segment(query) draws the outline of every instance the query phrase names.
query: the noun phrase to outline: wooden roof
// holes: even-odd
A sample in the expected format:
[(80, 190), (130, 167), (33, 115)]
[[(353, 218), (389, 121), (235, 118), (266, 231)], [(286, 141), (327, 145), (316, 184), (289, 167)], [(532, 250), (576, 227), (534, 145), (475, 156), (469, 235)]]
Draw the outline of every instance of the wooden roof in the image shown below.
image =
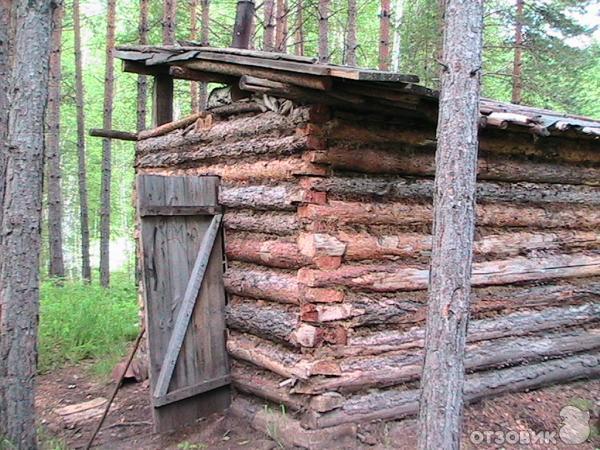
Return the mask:
[[(286, 98), (305, 103), (324, 103), (343, 108), (431, 121), (437, 121), (438, 92), (419, 85), (419, 77), (412, 75), (321, 63), (315, 58), (242, 49), (206, 47), (187, 43), (186, 45), (166, 46), (121, 46), (116, 49), (115, 56), (124, 60), (124, 71), (154, 75), (167, 75), (174, 78), (213, 82), (221, 82), (238, 86), (242, 90)], [(600, 139), (600, 121), (589, 118), (536, 108), (500, 102), (489, 99), (481, 99), (481, 122), (483, 127), (524, 131), (543, 136), (554, 134)]]

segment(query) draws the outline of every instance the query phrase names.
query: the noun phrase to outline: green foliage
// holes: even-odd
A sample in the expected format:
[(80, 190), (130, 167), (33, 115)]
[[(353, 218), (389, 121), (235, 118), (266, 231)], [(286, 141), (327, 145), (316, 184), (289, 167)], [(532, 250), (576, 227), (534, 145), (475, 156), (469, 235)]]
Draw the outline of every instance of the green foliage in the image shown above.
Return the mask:
[[(525, 104), (600, 117), (600, 47), (589, 28), (581, 24), (581, 17), (597, 0), (526, 0), (524, 17), (523, 94)], [(64, 245), (68, 277), (78, 277), (80, 270), (80, 240), (76, 137), (72, 3), (67, 1), (63, 35), (61, 133), (64, 209)], [(437, 61), (441, 43), (439, 0), (392, 0), (392, 21), (394, 25), (402, 5), (402, 19), (397, 30), (392, 27), (392, 36), (398, 36), (399, 72), (417, 74), (425, 85), (437, 88), (440, 66)], [(483, 96), (508, 101), (511, 97), (514, 47), (515, 1), (511, 0), (486, 0), (483, 63)], [(106, 22), (106, 6), (104, 2), (81, 0), (86, 129), (102, 127)], [(134, 224), (133, 193), (134, 173), (134, 146), (131, 142), (113, 141), (111, 236), (132, 240)], [(380, 0), (358, 0), (357, 5), (357, 63), (363, 67), (377, 67), (378, 56)], [(89, 213), (93, 266), (98, 255), (102, 139), (86, 136), (89, 195)], [(116, 61), (116, 92), (114, 102), (114, 129), (133, 131), (136, 126), (136, 75), (121, 72), (120, 62)], [(212, 46), (226, 46), (230, 44), (237, 0), (211, 0), (209, 38)], [(331, 0), (329, 23), (329, 40), (332, 63), (344, 64), (348, 14), (347, 0)], [(135, 44), (138, 38), (139, 1), (120, 0), (117, 12), (117, 44)], [(318, 0), (303, 0), (305, 54), (315, 56), (318, 50)], [(190, 112), (189, 82), (178, 80), (175, 84), (175, 115), (180, 118)], [(161, 37), (162, 2), (150, 2), (150, 43), (160, 45)], [(178, 2), (177, 19), (177, 39), (190, 39), (190, 16), (188, 2)], [(294, 53), (296, 8), (296, 0), (289, 0), (287, 52)], [(263, 2), (258, 1), (253, 48), (263, 48)]]
[(61, 286), (48, 281), (42, 284), (41, 294), (39, 340), (39, 372), (45, 372), (67, 363), (76, 363), (86, 359), (105, 360), (121, 356), (128, 342), (137, 336), (139, 320), (135, 286), (129, 278), (121, 274), (114, 274), (111, 287), (105, 290), (97, 284), (86, 285), (80, 282), (68, 281)]

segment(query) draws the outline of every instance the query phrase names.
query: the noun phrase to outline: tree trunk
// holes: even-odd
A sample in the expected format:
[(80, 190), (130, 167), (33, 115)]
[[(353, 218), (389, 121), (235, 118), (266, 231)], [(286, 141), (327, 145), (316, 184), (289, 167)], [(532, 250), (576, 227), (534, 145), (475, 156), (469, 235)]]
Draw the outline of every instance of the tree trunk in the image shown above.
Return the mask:
[(64, 261), (62, 249), (62, 223), (63, 205), (61, 187), (61, 180), (60, 125), (61, 75), (61, 51), (62, 23), (64, 12), (64, 5), (59, 2), (54, 9), (52, 19), (52, 35), (50, 61), (48, 108), (46, 120), (47, 133), (46, 144), (48, 222), (49, 258), (49, 276), (63, 278), (65, 274)]
[(403, 16), (403, 0), (395, 0), (394, 13), (394, 28), (393, 39), (392, 62), (392, 70), (395, 72), (399, 72), (400, 67), (401, 53), (401, 31)]
[[(198, 0), (190, 0), (190, 41), (196, 41), (198, 28), (197, 25)], [(191, 110), (192, 114), (199, 111), (199, 84), (195, 81), (191, 81), (190, 84)]]
[(7, 142), (11, 151), (7, 153), (5, 176), (1, 180), (5, 187), (5, 197), (2, 205), (3, 219), (0, 229), (2, 237), (2, 263), (0, 271), (0, 435), (10, 448), (27, 449), (37, 448), (35, 413), (35, 384), (37, 353), (37, 332), (39, 309), (39, 261), (41, 242), (40, 238), (44, 152), (44, 117), (48, 94), (48, 71), (52, 13), (50, 0), (20, 0), (11, 2), (14, 24), (10, 40), (14, 58), (8, 72), (8, 93), (9, 103)]
[[(101, 217), (100, 240), (100, 280), (101, 286), (108, 287), (110, 279), (109, 249), (110, 243), (111, 190), (111, 140), (106, 138), (103, 141), (102, 171), (101, 190)], [(103, 125), (104, 129), (112, 129), (113, 100), (114, 92), (114, 59), (113, 55), (115, 44), (116, 10), (116, 0), (108, 0), (108, 6), (105, 74), (104, 96)]]
[(319, 58), (319, 62), (324, 63), (329, 63), (329, 43), (328, 39), (329, 29), (329, 25), (328, 21), (330, 13), (330, 0), (319, 0), (318, 8), (319, 30), (319, 52), (318, 54)]
[(522, 100), (522, 63), (523, 36), (522, 34), (523, 18), (524, 0), (516, 0), (515, 32), (515, 42), (513, 67), (512, 82), (512, 97), (511, 102), (515, 104), (521, 104)]
[(275, 29), (275, 5), (274, 0), (264, 0), (264, 25), (263, 48), (264, 51), (274, 51)]
[(238, 0), (237, 4), (235, 21), (234, 26), (232, 43), (232, 47), (237, 48), (248, 49), (250, 44), (251, 34), (254, 12), (254, 0)]
[(303, 8), (303, 4), (302, 0), (296, 0), (295, 28), (295, 54), (299, 56), (304, 56), (304, 29)]
[[(210, 0), (200, 0), (201, 2), (202, 13), (201, 20), (201, 34), (200, 39), (203, 46), (209, 46), (210, 15)], [(198, 102), (199, 110), (202, 111), (206, 110), (208, 95), (208, 84), (205, 82), (200, 82), (199, 87), (199, 97)]]
[[(11, 50), (9, 40), (11, 33), (11, 0), (0, 0), (0, 230), (2, 225), (3, 209), (2, 207), (4, 198), (6, 162), (7, 152), (8, 147), (7, 143), (8, 127), (8, 110), (9, 102), (8, 98), (9, 82), (9, 63)], [(2, 233), (0, 232), (0, 247), (2, 243)]]
[[(146, 75), (138, 75), (137, 88), (137, 131), (143, 131), (146, 127), (147, 103), (148, 82)], [(139, 31), (139, 45), (147, 45), (148, 43), (149, 24), (148, 19), (149, 7), (148, 0), (140, 0)]]
[(479, 104), (483, 17), (482, 0), (446, 0), (443, 52), (444, 69), (442, 73), (436, 159), (433, 236), (429, 291), (429, 302), (426, 329), (426, 353), (422, 376), (419, 429), (419, 449), (459, 449), (463, 400), (465, 340), (469, 309), (471, 265), (475, 218), (475, 185), (477, 165)]
[(77, 123), (78, 176), (78, 181), (80, 212), (81, 243), (82, 259), (82, 277), (86, 282), (91, 282), (90, 247), (89, 220), (88, 201), (87, 170), (85, 143), (84, 92), (81, 45), (80, 11), (79, 4), (79, 0), (73, 0), (74, 51), (75, 61), (76, 97)]
[(381, 0), (380, 22), (379, 59), (379, 70), (389, 70), (389, 58), (390, 36), (390, 8), (391, 10), (390, 0)]
[(162, 23), (163, 39), (163, 45), (174, 45), (176, 40), (176, 16), (177, 0), (164, 0), (163, 7), (163, 19)]
[(288, 23), (288, 7), (287, 0), (277, 0), (277, 11), (276, 34), (276, 50), (282, 53), (286, 53), (287, 45)]
[(357, 62), (356, 61), (357, 37), (356, 38), (357, 24), (356, 22), (357, 18), (357, 4), (356, 0), (348, 0), (348, 21), (347, 25), (346, 48), (346, 64), (350, 66), (356, 66)]

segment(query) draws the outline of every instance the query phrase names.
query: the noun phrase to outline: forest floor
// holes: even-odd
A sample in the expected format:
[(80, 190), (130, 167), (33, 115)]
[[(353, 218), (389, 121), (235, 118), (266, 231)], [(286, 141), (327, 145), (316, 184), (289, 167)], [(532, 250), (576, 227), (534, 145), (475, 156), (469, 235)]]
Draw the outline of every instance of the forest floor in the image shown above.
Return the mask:
[[(600, 379), (546, 388), (526, 393), (507, 394), (469, 406), (466, 410), (463, 443), (463, 449), (507, 449), (511, 448), (546, 449), (571, 449), (592, 450), (600, 448)], [(148, 386), (147, 382), (126, 384), (120, 390), (103, 427), (95, 442), (96, 448), (115, 449), (165, 449), (266, 450), (283, 447), (265, 435), (250, 428), (248, 424), (228, 416), (216, 415), (202, 421), (196, 426), (173, 433), (160, 435), (152, 433)], [(84, 448), (99, 418), (98, 413), (104, 407), (96, 408), (92, 415), (84, 411), (72, 416), (61, 415), (65, 407), (109, 397), (113, 387), (112, 381), (100, 382), (91, 378), (85, 364), (54, 371), (39, 377), (37, 406), (40, 420), (40, 436), (45, 443), (42, 448), (56, 450)], [(557, 432), (563, 423), (559, 410), (568, 405), (590, 410), (591, 440), (581, 445), (568, 445), (561, 443)], [(384, 431), (361, 430), (363, 435), (379, 438), (383, 445), (375, 446), (360, 444), (352, 448), (391, 449), (416, 449), (416, 421), (407, 420), (384, 427)], [(510, 440), (509, 431), (532, 437), (534, 433), (542, 430), (555, 433), (557, 444), (514, 444), (506, 441), (498, 443), (496, 433), (488, 441), (485, 432), (503, 432), (506, 439)]]

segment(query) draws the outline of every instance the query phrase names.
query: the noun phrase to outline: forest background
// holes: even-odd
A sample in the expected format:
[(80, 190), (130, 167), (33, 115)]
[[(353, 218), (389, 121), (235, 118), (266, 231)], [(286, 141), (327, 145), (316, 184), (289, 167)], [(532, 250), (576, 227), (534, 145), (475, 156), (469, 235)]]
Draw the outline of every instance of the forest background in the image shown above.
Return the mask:
[[(40, 368), (44, 370), (66, 360), (74, 361), (112, 351), (117, 343), (135, 336), (138, 321), (136, 309), (133, 187), (134, 183), (134, 143), (116, 140), (112, 142), (110, 214), (110, 270), (115, 273), (108, 296), (97, 286), (101, 227), (101, 193), (103, 140), (85, 135), (85, 146), (87, 169), (89, 230), (93, 288), (82, 288), (80, 208), (74, 40), (73, 3), (69, 0), (63, 4), (59, 151), (60, 155), (62, 253), (67, 281), (61, 284), (46, 281), (42, 291)], [(599, 0), (485, 0), (483, 96), (505, 101), (515, 98), (515, 52), (520, 50), (522, 61), (522, 91), (519, 96), (523, 104), (600, 118), (600, 43), (598, 30), (600, 7)], [(437, 88), (439, 42), (441, 36), (438, 0), (328, 0), (328, 55), (331, 63), (348, 64), (354, 58), (348, 50), (354, 41), (356, 66), (376, 68), (380, 63), (381, 21), (387, 18), (389, 25), (389, 70), (418, 75), (425, 86)], [(107, 32), (107, 1), (80, 0), (80, 24), (84, 95), (85, 129), (103, 128)], [(198, 39), (207, 29), (209, 45), (219, 47), (230, 45), (236, 6), (236, 0), (181, 0), (176, 3), (175, 34), (177, 40)], [(287, 30), (278, 46), (282, 52), (317, 56), (319, 52), (319, 15), (324, 0), (278, 0), (281, 11), (274, 10), (273, 21), (285, 20)], [(116, 4), (116, 45), (138, 44), (141, 4), (148, 5), (148, 43), (163, 43), (163, 2), (151, 0), (118, 0)], [(122, 72), (116, 64), (112, 129), (135, 131), (137, 126), (137, 75)], [(265, 9), (275, 2), (257, 0), (251, 47), (264, 50)], [(192, 107), (189, 82), (178, 80), (175, 84), (174, 118), (190, 114)], [(49, 267), (49, 228), (45, 225), (41, 268)], [(356, 38), (348, 31), (355, 11)], [(149, 94), (146, 123), (150, 125), (151, 98)], [(49, 217), (47, 200), (44, 206), (44, 218)]]

